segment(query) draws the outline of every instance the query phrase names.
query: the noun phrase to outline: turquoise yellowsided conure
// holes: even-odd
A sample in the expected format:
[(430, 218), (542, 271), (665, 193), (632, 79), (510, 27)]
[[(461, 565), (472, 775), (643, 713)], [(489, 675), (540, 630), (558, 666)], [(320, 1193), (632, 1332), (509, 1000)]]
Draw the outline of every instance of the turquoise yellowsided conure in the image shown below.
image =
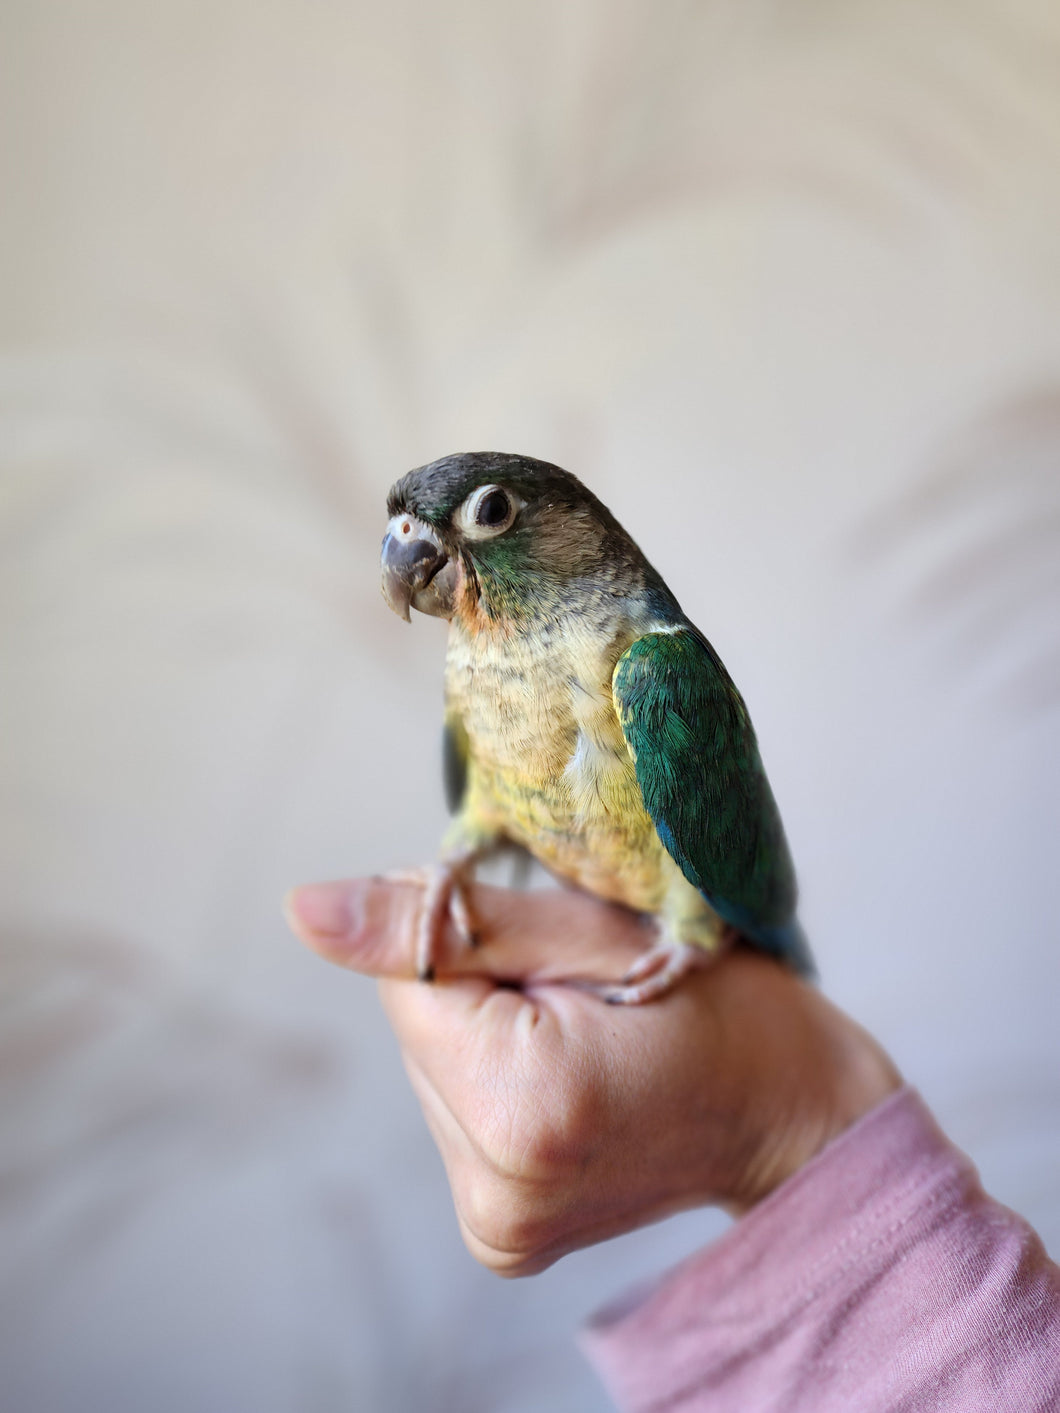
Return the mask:
[(467, 943), (476, 941), (467, 892), (477, 861), (506, 843), (524, 847), (554, 873), (597, 895), (656, 918), (655, 942), (607, 997), (619, 1002), (640, 1002), (665, 991), (700, 958), (718, 951), (735, 933), (807, 975), (814, 966), (795, 914), (796, 884), (790, 853), (745, 704), (707, 638), (687, 619), (670, 590), (606, 507), (570, 473), (526, 456), (484, 452), (448, 456), (407, 474), (390, 489), (381, 581), (388, 604), (407, 621), (410, 607), (450, 620), (445, 677), (444, 774), (453, 819), (428, 891), (417, 945), (419, 974), (429, 979), (447, 910)]

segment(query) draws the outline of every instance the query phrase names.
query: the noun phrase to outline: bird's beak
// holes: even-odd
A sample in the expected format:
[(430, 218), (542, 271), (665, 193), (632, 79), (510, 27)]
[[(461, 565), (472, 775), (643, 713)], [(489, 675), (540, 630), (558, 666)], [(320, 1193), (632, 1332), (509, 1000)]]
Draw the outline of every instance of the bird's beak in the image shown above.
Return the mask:
[(434, 616), (451, 617), (455, 584), (455, 562), (449, 557), (435, 531), (427, 524), (413, 515), (399, 514), (389, 522), (381, 551), (382, 592), (389, 606), (406, 621), (410, 621), (410, 606)]

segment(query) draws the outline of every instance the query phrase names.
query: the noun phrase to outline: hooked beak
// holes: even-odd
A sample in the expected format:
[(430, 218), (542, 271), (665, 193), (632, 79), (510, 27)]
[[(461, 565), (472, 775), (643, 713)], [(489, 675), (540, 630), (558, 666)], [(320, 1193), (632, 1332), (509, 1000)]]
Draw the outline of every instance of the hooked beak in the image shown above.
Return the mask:
[(382, 592), (390, 608), (406, 621), (410, 621), (410, 607), (435, 616), (450, 617), (452, 612), (456, 565), (447, 554), (434, 530), (415, 516), (398, 514), (389, 521), (381, 552)]

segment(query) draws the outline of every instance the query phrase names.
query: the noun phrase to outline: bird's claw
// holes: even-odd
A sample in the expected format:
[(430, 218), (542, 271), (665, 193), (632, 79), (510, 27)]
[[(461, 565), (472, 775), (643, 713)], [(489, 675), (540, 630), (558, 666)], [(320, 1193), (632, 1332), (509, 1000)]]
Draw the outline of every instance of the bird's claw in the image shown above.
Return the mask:
[(478, 947), (480, 940), (469, 901), (466, 882), (457, 872), (451, 875), (449, 902), (449, 915), (455, 930), (465, 946), (473, 949)]
[(681, 977), (701, 965), (710, 956), (700, 947), (678, 941), (668, 936), (663, 936), (641, 955), (625, 975), (619, 985), (607, 988), (602, 995), (609, 1004), (640, 1004), (663, 995), (670, 991)]
[(436, 962), (447, 919), (464, 945), (472, 949), (480, 944), (468, 895), (467, 860), (456, 863), (442, 863), (418, 874), (416, 879), (422, 883), (426, 873), (426, 885), (417, 927), (416, 948), (416, 974), (421, 981), (434, 981), (436, 973)]

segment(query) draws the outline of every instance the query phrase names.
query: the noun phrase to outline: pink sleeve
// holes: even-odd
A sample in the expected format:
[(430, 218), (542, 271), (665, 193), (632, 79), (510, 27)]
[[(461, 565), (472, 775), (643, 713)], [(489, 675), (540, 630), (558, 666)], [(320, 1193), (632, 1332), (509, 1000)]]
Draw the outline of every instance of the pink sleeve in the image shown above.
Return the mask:
[(950, 1413), (1034, 1413), (1060, 1409), (1060, 1273), (1027, 1223), (985, 1195), (970, 1161), (945, 1138), (916, 1092), (904, 1088), (860, 1121), (712, 1245), (673, 1272), (637, 1303), (605, 1311), (582, 1336), (583, 1344), (620, 1408), (631, 1413), (765, 1413), (874, 1413), (878, 1410), (946, 1410)]

